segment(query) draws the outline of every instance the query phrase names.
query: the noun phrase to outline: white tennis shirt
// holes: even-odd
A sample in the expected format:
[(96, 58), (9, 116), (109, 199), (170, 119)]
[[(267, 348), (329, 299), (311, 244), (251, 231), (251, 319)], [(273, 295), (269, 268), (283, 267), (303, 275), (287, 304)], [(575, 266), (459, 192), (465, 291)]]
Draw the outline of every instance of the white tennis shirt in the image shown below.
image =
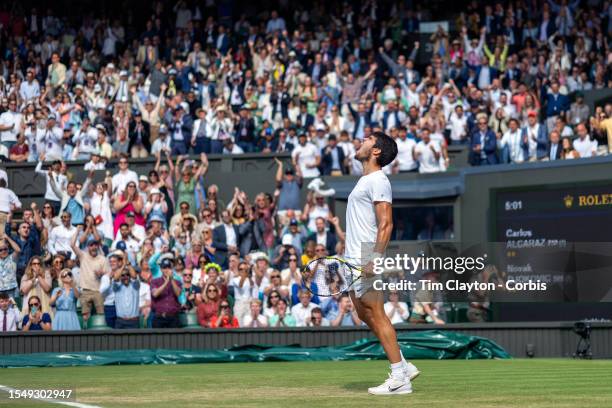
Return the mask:
[(392, 203), (392, 191), (390, 183), (387, 177), (381, 169), (360, 178), (349, 196), (348, 200), (346, 218), (346, 233), (345, 258), (359, 264), (362, 257), (362, 243), (375, 243), (378, 229), (374, 204), (377, 202), (387, 202)]

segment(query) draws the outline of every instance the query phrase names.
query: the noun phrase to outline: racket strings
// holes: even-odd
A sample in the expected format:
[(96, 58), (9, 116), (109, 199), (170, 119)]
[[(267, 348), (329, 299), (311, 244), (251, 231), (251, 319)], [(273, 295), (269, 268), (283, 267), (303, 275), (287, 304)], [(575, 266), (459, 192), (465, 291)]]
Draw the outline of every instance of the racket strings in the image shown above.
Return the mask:
[(304, 273), (306, 278), (316, 285), (316, 289), (317, 295), (328, 296), (340, 293), (348, 290), (352, 281), (352, 274), (349, 268), (339, 260), (324, 258), (313, 261), (305, 268)]

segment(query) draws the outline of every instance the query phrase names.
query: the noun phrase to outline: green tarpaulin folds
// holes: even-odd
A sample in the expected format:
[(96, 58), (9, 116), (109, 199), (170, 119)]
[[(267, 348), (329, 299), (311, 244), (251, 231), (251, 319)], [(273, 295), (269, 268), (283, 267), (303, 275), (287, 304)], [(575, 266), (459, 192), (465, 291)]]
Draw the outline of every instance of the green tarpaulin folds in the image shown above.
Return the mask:
[[(311, 361), (385, 359), (385, 354), (379, 342), (374, 339), (363, 339), (349, 345), (333, 347), (304, 348), (296, 345), (288, 346), (274, 346), (252, 345), (236, 347), (222, 350), (170, 350), (166, 349), (148, 350), (125, 350), (65, 353), (39, 353), (19, 355), (0, 356), (0, 367), (41, 367), (86, 366), (130, 364), (174, 364), (271, 361)], [(444, 331), (418, 331), (410, 334), (402, 334), (398, 339), (404, 356), (408, 359), (484, 359), (499, 358), (511, 358), (500, 346), (485, 338)]]

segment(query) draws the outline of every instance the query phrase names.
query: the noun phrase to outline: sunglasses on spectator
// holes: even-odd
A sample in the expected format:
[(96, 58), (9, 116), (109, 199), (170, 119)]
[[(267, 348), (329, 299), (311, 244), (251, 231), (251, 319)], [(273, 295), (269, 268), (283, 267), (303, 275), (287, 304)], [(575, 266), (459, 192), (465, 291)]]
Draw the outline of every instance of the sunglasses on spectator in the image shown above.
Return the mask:
[(52, 207), (48, 205), (46, 205), (42, 207), (44, 208), (42, 209), (51, 209)]
[(324, 249), (316, 249), (315, 252), (323, 252), (326, 250)]
[(209, 213), (207, 213), (202, 215), (205, 217), (210, 217), (213, 215)]
[(183, 276), (186, 277), (188, 276), (191, 277), (194, 275), (191, 273), (184, 273)]
[(280, 275), (271, 275), (272, 280), (273, 279), (278, 278), (280, 278)]
[(61, 219), (68, 220), (66, 219), (70, 219), (70, 216), (62, 216)]
[(295, 258), (291, 258), (290, 257), (289, 262), (297, 262), (297, 259)]
[(40, 303), (36, 302), (38, 303), (30, 303), (29, 306), (32, 307), (36, 307), (40, 306)]
[(1, 249), (0, 247), (0, 252), (6, 252), (8, 251), (8, 247), (2, 247)]
[(41, 262), (39, 261), (35, 261), (31, 263), (33, 264), (31, 265), (41, 265)]
[(212, 288), (210, 289), (208, 289), (207, 292), (216, 292), (219, 290)]
[(64, 262), (63, 260), (59, 259), (57, 260), (56, 261), (55, 259), (54, 264), (63, 264)]
[(246, 267), (241, 267), (237, 269), (241, 270), (247, 270), (250, 268)]
[(67, 272), (69, 273), (66, 273), (61, 276), (62, 278), (71, 277), (73, 276), (71, 272)]
[(221, 305), (221, 308), (225, 308), (223, 309), (228, 308), (229, 308), (229, 305)]

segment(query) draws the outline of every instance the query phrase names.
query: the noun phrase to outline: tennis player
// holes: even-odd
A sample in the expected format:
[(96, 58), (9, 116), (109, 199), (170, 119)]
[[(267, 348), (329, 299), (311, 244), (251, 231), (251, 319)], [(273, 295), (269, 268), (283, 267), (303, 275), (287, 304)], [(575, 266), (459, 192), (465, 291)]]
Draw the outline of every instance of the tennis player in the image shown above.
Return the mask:
[(398, 344), (395, 330), (385, 312), (383, 292), (373, 288), (373, 259), (383, 256), (392, 233), (392, 192), (390, 183), (382, 168), (389, 164), (396, 158), (398, 151), (396, 143), (392, 138), (382, 132), (375, 132), (366, 138), (354, 157), (363, 164), (363, 174), (349, 196), (346, 217), (346, 241), (345, 256), (346, 260), (358, 266), (362, 266), (362, 276), (349, 293), (360, 319), (364, 321), (380, 341), (390, 362), (391, 372), (388, 379), (380, 386), (369, 388), (368, 393), (376, 395), (386, 395), (407, 394), (412, 392), (411, 380), (418, 376), (419, 372), (413, 364), (406, 362)]

